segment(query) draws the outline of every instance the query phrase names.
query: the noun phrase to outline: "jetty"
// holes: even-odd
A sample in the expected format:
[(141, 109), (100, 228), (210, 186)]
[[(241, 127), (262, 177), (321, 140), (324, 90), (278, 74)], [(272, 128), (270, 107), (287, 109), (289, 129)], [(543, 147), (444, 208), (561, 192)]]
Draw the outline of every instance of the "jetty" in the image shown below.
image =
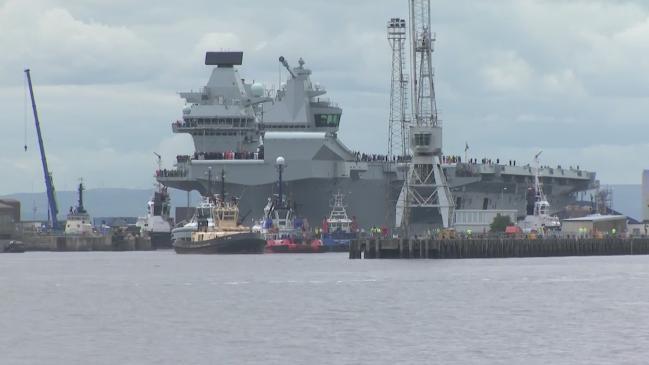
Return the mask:
[(349, 252), (349, 259), (378, 259), (382, 258), (433, 259), (507, 258), (522, 257), (541, 257), (615, 255), (649, 255), (649, 237), (634, 238), (608, 237), (606, 238), (556, 238), (534, 239), (498, 238), (482, 239), (426, 239), (364, 238), (352, 241)]
[(0, 251), (7, 249), (10, 242), (20, 242), (21, 248), (25, 251), (137, 251), (147, 251), (156, 249), (152, 246), (150, 237), (146, 235), (138, 235), (131, 234), (122, 229), (115, 229), (110, 232), (102, 234), (67, 235), (60, 232), (45, 232), (41, 233), (35, 232), (20, 232), (11, 239), (14, 241), (6, 240), (0, 240)]

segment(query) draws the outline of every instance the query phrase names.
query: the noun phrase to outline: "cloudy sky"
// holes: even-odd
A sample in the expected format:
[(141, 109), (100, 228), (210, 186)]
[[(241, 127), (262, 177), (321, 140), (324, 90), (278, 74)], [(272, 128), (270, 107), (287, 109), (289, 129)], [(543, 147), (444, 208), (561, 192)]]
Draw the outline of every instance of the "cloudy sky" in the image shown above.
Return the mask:
[[(50, 0), (0, 0), (0, 126), (0, 193), (44, 191), (31, 110), (25, 108), (24, 67), (31, 68), (48, 157), (58, 190), (70, 190), (82, 176), (90, 187), (150, 187), (155, 166), (154, 151), (163, 155), (165, 165), (170, 166), (175, 155), (194, 151), (189, 135), (173, 135), (169, 124), (180, 117), (183, 103), (176, 92), (202, 87), (210, 73), (202, 63), (205, 50), (244, 50), (243, 77), (270, 85), (278, 83), (278, 56), (283, 55), (293, 64), (302, 56), (314, 72), (313, 79), (328, 88), (329, 95), (344, 108), (340, 137), (352, 149), (378, 153), (386, 152), (390, 64), (390, 51), (384, 31), (389, 17), (407, 17), (407, 0), (206, 1)], [(435, 59), (438, 106), (445, 130), (445, 154), (462, 154), (467, 141), (472, 156), (529, 161), (538, 149), (544, 149), (543, 164), (581, 167), (596, 171), (603, 184), (640, 183), (641, 169), (649, 167), (649, 2), (640, 1), (535, 1), (433, 0), (433, 28), (437, 36)], [(24, 153), (25, 134), (29, 149)]]

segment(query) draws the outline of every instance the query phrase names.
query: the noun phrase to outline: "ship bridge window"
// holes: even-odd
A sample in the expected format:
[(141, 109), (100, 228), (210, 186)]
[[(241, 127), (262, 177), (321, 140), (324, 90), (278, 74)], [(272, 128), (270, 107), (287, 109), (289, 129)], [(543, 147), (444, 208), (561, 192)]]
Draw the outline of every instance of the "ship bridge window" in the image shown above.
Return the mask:
[(223, 217), (224, 220), (234, 220), (235, 218), (235, 213), (233, 212), (224, 212)]
[(189, 119), (189, 122), (192, 123), (202, 125), (221, 125), (239, 127), (247, 127), (255, 121), (250, 118), (238, 118), (207, 118), (193, 119)]
[(336, 129), (339, 125), (340, 119), (341, 114), (316, 114), (314, 115), (315, 119), (315, 123), (316, 127), (336, 127)]
[(415, 141), (415, 145), (418, 146), (429, 146), (430, 144), (431, 139), (431, 135), (429, 134), (416, 133), (415, 135), (414, 133)]
[(197, 211), (197, 215), (199, 219), (202, 218), (210, 218), (211, 216), (211, 208), (198, 208)]

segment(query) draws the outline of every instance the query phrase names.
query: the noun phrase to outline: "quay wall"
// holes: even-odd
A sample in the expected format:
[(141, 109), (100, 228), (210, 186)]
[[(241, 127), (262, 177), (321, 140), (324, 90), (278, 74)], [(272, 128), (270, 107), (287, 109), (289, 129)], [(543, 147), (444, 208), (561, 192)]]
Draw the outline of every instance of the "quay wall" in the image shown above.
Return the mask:
[(151, 240), (147, 237), (126, 237), (110, 235), (94, 236), (75, 236), (53, 235), (35, 235), (31, 236), (22, 236), (22, 242), (24, 243), (26, 251), (128, 251), (151, 250)]
[(511, 239), (507, 238), (489, 239), (388, 239), (375, 238), (354, 240), (350, 245), (349, 259), (402, 258), (458, 259), (481, 258), (545, 257), (560, 256), (630, 255), (649, 255), (649, 238), (616, 238), (612, 237), (599, 239), (595, 238), (564, 238), (542, 239)]

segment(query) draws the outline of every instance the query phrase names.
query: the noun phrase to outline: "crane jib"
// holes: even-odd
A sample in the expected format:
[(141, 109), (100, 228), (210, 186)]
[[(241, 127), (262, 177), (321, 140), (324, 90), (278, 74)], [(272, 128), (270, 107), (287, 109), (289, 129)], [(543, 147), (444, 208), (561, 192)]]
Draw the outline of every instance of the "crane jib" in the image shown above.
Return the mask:
[(40, 124), (31, 80), (30, 71), (29, 69), (24, 69), (27, 79), (34, 117), (35, 122), (35, 126), (37, 133), (41, 159), (45, 181), (48, 201), (50, 220), (51, 218), (50, 228), (53, 230), (58, 230), (58, 220), (57, 222), (58, 209), (55, 195), (55, 191), (51, 173), (48, 168)]

